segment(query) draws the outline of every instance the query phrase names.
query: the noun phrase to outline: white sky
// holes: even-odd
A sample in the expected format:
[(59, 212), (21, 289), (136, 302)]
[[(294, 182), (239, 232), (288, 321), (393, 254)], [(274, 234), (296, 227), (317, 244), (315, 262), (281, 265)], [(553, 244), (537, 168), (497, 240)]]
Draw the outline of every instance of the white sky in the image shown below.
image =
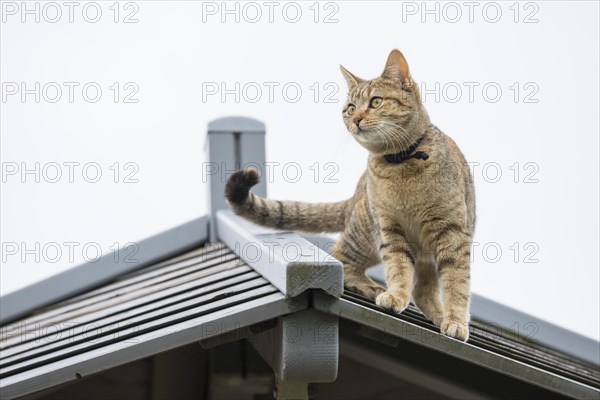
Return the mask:
[[(280, 163), (267, 190), (272, 198), (330, 202), (350, 196), (366, 162), (366, 153), (344, 130), (340, 113), (347, 89), (338, 68), (340, 63), (361, 77), (372, 78), (380, 73), (390, 49), (401, 48), (410, 63), (414, 78), (426, 88), (425, 101), (433, 122), (455, 139), (474, 167), (477, 196), (478, 222), (472, 272), (474, 292), (593, 338), (600, 339), (598, 169), (599, 105), (599, 2), (515, 2), (477, 3), (471, 12), (465, 3), (426, 3), (439, 14), (423, 14), (422, 2), (382, 2), (276, 3), (269, 22), (269, 3), (238, 4), (238, 14), (221, 15), (221, 2), (193, 3), (189, 1), (119, 3), (117, 16), (112, 2), (98, 2), (102, 15), (94, 24), (96, 5), (79, 1), (69, 23), (69, 7), (57, 1), (62, 16), (55, 24), (57, 8), (40, 1), (38, 23), (35, 14), (24, 14), (20, 2), (2, 2), (0, 79), (3, 85), (0, 114), (2, 175), (1, 224), (2, 259), (0, 291), (3, 295), (84, 261), (84, 247), (92, 258), (97, 247), (107, 252), (207, 213), (207, 188), (202, 172), (206, 126), (211, 119), (229, 115), (249, 115), (267, 124), (267, 160)], [(292, 162), (299, 163), (303, 175), (294, 183), (294, 167), (282, 168)], [(21, 175), (23, 168), (34, 169), (39, 162), (39, 183), (34, 174)], [(234, 92), (221, 98), (221, 83)], [(103, 91), (97, 102), (92, 102), (97, 86)], [(298, 8), (302, 11), (299, 21), (292, 24)], [(62, 177), (54, 184), (58, 164)], [(21, 89), (34, 89), (22, 99)], [(40, 102), (34, 101), (38, 81)], [(63, 95), (54, 104), (58, 87)], [(92, 183), (98, 169), (103, 175)], [(295, 103), (296, 89), (303, 91)]]

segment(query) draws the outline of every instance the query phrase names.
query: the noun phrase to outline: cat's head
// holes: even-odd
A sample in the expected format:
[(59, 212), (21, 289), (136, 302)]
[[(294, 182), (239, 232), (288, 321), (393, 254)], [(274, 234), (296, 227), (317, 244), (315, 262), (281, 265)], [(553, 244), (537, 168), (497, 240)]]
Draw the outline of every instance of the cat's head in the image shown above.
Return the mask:
[(378, 77), (372, 80), (365, 80), (357, 77), (340, 65), (342, 73), (348, 84), (348, 100), (343, 109), (343, 119), (348, 130), (361, 145), (371, 152), (377, 154), (387, 154), (402, 151), (414, 143), (421, 134), (422, 125), (428, 118), (425, 110), (421, 102), (417, 84), (412, 80), (407, 61), (400, 51), (393, 49), (389, 56), (383, 73)]

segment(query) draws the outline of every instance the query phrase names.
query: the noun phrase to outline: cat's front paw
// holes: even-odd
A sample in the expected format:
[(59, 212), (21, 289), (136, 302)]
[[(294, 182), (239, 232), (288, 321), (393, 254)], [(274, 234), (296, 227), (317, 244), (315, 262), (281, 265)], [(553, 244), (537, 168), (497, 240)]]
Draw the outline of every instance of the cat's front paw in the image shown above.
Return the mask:
[(467, 341), (469, 336), (469, 327), (468, 322), (460, 322), (447, 319), (443, 321), (440, 327), (441, 332), (446, 335), (463, 341)]
[(388, 290), (382, 293), (377, 296), (375, 301), (377, 305), (383, 308), (391, 310), (398, 314), (402, 313), (407, 307), (411, 298), (403, 292), (393, 291)]

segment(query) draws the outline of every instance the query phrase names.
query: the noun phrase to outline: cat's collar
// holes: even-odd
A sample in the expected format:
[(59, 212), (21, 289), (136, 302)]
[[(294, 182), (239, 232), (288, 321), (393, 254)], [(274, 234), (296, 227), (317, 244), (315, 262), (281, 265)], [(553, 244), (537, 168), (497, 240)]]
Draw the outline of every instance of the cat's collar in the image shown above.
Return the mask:
[(422, 161), (428, 160), (429, 156), (427, 152), (419, 151), (415, 151), (425, 137), (424, 133), (420, 138), (408, 148), (398, 153), (391, 154), (387, 154), (383, 156), (388, 163), (397, 164), (401, 163), (408, 159), (414, 158), (424, 160)]

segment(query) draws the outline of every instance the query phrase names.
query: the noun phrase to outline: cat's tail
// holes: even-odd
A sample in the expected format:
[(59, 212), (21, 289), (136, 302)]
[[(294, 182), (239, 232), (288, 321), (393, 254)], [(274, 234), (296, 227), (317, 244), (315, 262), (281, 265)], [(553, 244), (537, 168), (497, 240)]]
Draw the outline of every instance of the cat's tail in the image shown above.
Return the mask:
[(338, 232), (343, 231), (346, 225), (346, 219), (351, 199), (334, 203), (310, 203), (291, 201), (281, 201), (264, 198), (251, 193), (249, 189), (259, 182), (260, 176), (256, 170), (249, 168), (235, 172), (228, 180), (225, 189), (225, 196), (231, 209), (237, 214), (257, 224), (277, 229), (294, 230), (316, 233), (325, 232)]

